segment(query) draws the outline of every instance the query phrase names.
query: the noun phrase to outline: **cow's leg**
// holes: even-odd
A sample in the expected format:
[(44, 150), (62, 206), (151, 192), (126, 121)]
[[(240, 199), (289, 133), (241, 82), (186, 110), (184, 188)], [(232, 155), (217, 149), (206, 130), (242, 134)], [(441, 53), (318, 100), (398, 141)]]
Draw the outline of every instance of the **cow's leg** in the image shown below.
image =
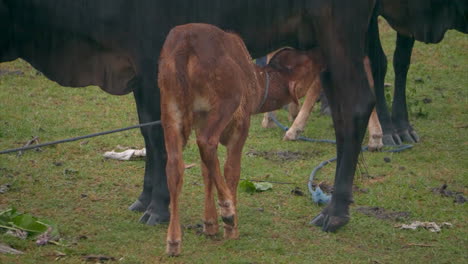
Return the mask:
[(325, 115), (331, 116), (331, 111), (328, 103), (328, 99), (326, 98), (325, 94), (322, 89), (322, 91), (319, 98), (321, 105), (320, 103), (321, 107), (320, 110), (320, 114)]
[[(165, 173), (166, 157), (166, 149), (165, 151), (163, 128), (159, 125), (155, 125), (141, 128), (141, 132), (144, 137), (147, 157), (146, 158), (145, 172), (143, 186), (143, 190), (137, 201), (129, 207), (130, 210), (139, 211), (145, 211), (143, 215), (140, 219), (141, 222), (151, 225), (169, 221), (169, 195)], [(138, 88), (134, 91), (134, 95), (140, 123), (155, 121), (160, 120), (161, 115), (159, 90), (156, 83), (157, 79), (156, 65), (151, 64), (143, 68), (147, 70), (145, 71), (140, 80), (141, 82)]]
[(387, 69), (387, 58), (383, 50), (380, 39), (377, 20), (373, 19), (370, 24), (369, 39), (369, 50), (368, 54), (371, 61), (373, 77), (375, 82), (375, 87), (374, 87), (376, 99), (376, 105), (378, 116), (383, 132), (383, 143), (386, 145), (396, 145), (401, 144), (401, 141), (396, 133), (387, 104), (385, 94), (384, 86)]
[(275, 124), (270, 116), (270, 115), (275, 116), (275, 112), (273, 111), (271, 112), (264, 113), (262, 121), (262, 127), (265, 128), (272, 128), (276, 127), (276, 124)]
[(392, 108), (392, 120), (398, 135), (402, 141), (413, 143), (419, 141), (419, 136), (409, 123), (406, 98), (406, 87), (407, 75), (410, 65), (412, 51), (414, 44), (414, 38), (408, 37), (398, 34), (397, 35), (396, 49), (394, 55), (393, 65), (395, 73), (395, 87)]
[[(317, 23), (315, 30), (319, 39), (319, 46), (321, 47), (327, 61), (327, 70), (321, 74), (322, 87), (325, 91), (331, 107), (337, 143), (337, 161), (333, 195), (329, 205), (316, 217), (312, 220), (313, 224), (321, 226), (323, 231), (334, 231), (349, 222), (349, 206), (352, 202), (352, 188), (358, 157), (368, 121), (372, 110), (375, 105), (375, 97), (370, 88), (363, 61), (365, 54), (365, 44), (370, 18), (374, 8), (374, 1), (333, 1), (329, 2), (332, 6), (328, 9), (326, 3), (323, 9), (317, 9)], [(353, 18), (353, 24), (349, 23), (349, 18)], [(357, 4), (361, 8), (354, 8)]]
[(290, 128), (288, 130), (282, 140), (296, 140), (299, 136), (304, 130), (307, 120), (314, 106), (317, 99), (320, 94), (320, 81), (315, 81), (307, 91), (305, 100), (298, 114)]
[[(371, 112), (375, 102), (374, 97), (368, 86), (362, 81), (349, 79), (340, 86), (336, 85), (331, 86), (332, 81), (330, 72), (326, 72), (322, 74), (322, 84), (330, 101), (336, 136), (337, 144), (337, 163), (334, 186), (334, 192), (330, 204), (316, 217), (312, 221), (313, 224), (321, 226), (324, 231), (334, 231), (346, 224), (349, 220), (349, 205), (353, 202), (352, 195), (352, 187), (357, 161), (365, 131)], [(355, 71), (356, 76), (366, 76), (361, 64), (361, 71)], [(350, 84), (349, 89), (344, 88), (345, 84)], [(346, 96), (352, 94), (356, 96)]]
[[(241, 164), (242, 150), (247, 137), (250, 123), (250, 119), (249, 117), (237, 123), (233, 124), (233, 128), (229, 129), (229, 133), (223, 134), (221, 141), (227, 148), (227, 157), (224, 166), (224, 176), (228, 187), (232, 195), (233, 199), (234, 207), (237, 208), (237, 189), (240, 177)], [(224, 226), (224, 237), (230, 239), (238, 238), (239, 234), (238, 229), (238, 218), (236, 213), (232, 221), (225, 221)]]

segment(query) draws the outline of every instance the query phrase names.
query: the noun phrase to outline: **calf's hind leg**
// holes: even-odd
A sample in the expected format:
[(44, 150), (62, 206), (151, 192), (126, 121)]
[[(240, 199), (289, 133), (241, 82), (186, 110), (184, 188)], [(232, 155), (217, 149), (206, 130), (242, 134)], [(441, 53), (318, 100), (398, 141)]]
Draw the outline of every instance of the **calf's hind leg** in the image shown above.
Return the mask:
[(202, 163), (202, 173), (204, 182), (205, 194), (205, 202), (204, 221), (203, 230), (206, 235), (210, 236), (214, 235), (218, 232), (219, 228), (218, 224), (216, 207), (214, 201), (214, 193), (213, 195), (214, 187), (214, 182), (210, 178), (208, 169), (204, 163)]
[[(250, 118), (246, 118), (240, 122), (235, 122), (223, 135), (220, 142), (227, 147), (227, 156), (224, 168), (224, 176), (229, 189), (232, 195), (235, 208), (237, 208), (237, 189), (240, 177), (241, 163), (242, 150), (246, 140), (250, 123)], [(239, 234), (238, 229), (238, 218), (236, 213), (232, 219), (224, 219), (224, 237), (230, 239), (238, 238)]]
[(167, 246), (166, 251), (169, 256), (176, 256), (180, 254), (182, 237), (179, 214), (178, 203), (178, 199), (182, 189), (184, 169), (184, 165), (182, 153), (185, 144), (182, 130), (180, 128), (182, 125), (177, 120), (171, 119), (171, 117), (163, 113), (162, 119), (165, 135), (165, 141), (167, 156), (166, 174), (170, 197), (170, 212), (171, 216), (167, 236)]
[[(208, 187), (214, 183), (217, 190), (221, 216), (225, 222), (228, 222), (235, 217), (235, 207), (233, 197), (226, 183), (222, 177), (217, 153), (217, 148), (222, 132), (230, 120), (229, 115), (235, 110), (229, 111), (226, 107), (223, 112), (219, 109), (213, 109), (208, 113), (206, 122), (197, 131), (197, 142), (202, 162), (204, 182), (208, 185), (205, 190), (210, 191)], [(205, 197), (205, 206), (209, 206), (205, 210), (205, 225), (204, 229), (209, 232), (211, 227), (211, 231), (216, 231), (216, 218), (212, 205), (213, 194), (207, 194)], [(209, 226), (213, 223), (214, 227)]]

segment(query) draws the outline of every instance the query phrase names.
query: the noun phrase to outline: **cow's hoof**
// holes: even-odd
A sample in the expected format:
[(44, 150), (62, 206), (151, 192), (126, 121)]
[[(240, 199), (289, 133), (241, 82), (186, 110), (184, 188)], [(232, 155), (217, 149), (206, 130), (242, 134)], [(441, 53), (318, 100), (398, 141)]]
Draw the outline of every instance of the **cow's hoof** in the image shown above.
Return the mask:
[(168, 223), (170, 219), (170, 218), (169, 214), (161, 214), (155, 213), (147, 209), (139, 220), (140, 223), (143, 223), (152, 226), (160, 224)]
[(383, 144), (387, 146), (393, 146), (402, 144), (400, 137), (396, 134), (388, 133), (383, 135), (382, 140)]
[(328, 232), (334, 232), (349, 222), (350, 218), (349, 216), (331, 216), (327, 214), (322, 213), (317, 216), (311, 221), (311, 224), (321, 227), (323, 231)]
[(400, 138), (402, 142), (415, 143), (416, 143), (420, 141), (420, 138), (416, 132), (411, 128), (407, 129), (401, 130), (398, 131), (398, 135)]
[(331, 111), (330, 107), (326, 107), (322, 109), (321, 108), (320, 113), (321, 115), (330, 116), (331, 116)]
[(141, 212), (145, 212), (148, 205), (147, 204), (145, 205), (144, 203), (137, 199), (132, 205), (130, 205), (128, 209), (132, 211)]
[(177, 241), (167, 241), (166, 253), (170, 256), (173, 257), (179, 256), (181, 252), (181, 241), (179, 240)]

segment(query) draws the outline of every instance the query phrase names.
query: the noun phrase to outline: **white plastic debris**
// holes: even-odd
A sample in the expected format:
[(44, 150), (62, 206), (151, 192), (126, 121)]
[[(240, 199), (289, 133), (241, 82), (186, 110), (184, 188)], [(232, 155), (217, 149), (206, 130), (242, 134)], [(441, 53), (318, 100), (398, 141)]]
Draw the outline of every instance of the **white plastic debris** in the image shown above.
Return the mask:
[(106, 158), (119, 160), (123, 161), (127, 161), (133, 158), (145, 157), (146, 155), (146, 149), (144, 148), (142, 149), (129, 149), (122, 152), (118, 152), (112, 151), (106, 152), (102, 155)]
[(440, 232), (442, 228), (446, 228), (444, 227), (451, 228), (453, 225), (450, 223), (446, 222), (442, 223), (439, 225), (434, 222), (425, 222), (415, 221), (409, 225), (405, 224), (398, 226), (402, 229), (406, 229), (415, 230), (421, 227), (422, 228), (429, 230), (431, 232)]

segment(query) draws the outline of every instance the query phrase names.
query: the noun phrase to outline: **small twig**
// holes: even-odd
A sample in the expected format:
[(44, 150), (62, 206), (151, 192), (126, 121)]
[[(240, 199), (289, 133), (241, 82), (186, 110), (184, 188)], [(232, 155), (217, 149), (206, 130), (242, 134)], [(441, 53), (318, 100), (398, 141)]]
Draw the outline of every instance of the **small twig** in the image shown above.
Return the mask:
[(434, 247), (433, 245), (425, 244), (414, 243), (410, 243), (406, 245), (405, 244), (404, 248), (413, 246), (418, 247)]
[(465, 125), (455, 125), (454, 128), (468, 128), (468, 124), (463, 124)]
[(197, 165), (194, 163), (190, 163), (192, 164), (185, 164), (185, 169), (189, 169), (194, 167)]
[(2, 225), (0, 225), (0, 229), (1, 228), (17, 231), (18, 231), (22, 230), (14, 227), (12, 227)]
[[(38, 144), (39, 143), (38, 138), (38, 136), (34, 136), (33, 138), (26, 143), (23, 147), (23, 148), (26, 147), (27, 147), (34, 143)], [(17, 155), (18, 157), (22, 155), (24, 153), (21, 151), (19, 151)]]
[(0, 243), (0, 253), (12, 254), (16, 255), (23, 254), (23, 252), (18, 250), (14, 249), (7, 245), (6, 244)]
[(49, 240), (48, 243), (53, 244), (59, 246), (65, 246), (65, 245), (57, 241), (53, 240)]

